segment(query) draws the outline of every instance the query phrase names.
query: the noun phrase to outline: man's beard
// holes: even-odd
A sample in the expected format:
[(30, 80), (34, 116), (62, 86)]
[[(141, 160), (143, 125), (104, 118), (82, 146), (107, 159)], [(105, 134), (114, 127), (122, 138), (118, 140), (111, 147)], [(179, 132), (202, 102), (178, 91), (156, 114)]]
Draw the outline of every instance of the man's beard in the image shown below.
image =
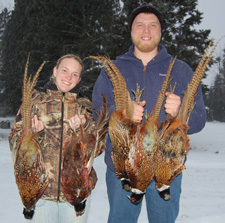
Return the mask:
[(136, 38), (134, 39), (133, 37), (132, 40), (137, 49), (142, 52), (147, 53), (152, 51), (156, 48), (158, 48), (158, 45), (160, 41), (160, 39), (152, 39), (150, 43), (145, 44), (144, 45), (138, 37), (138, 39)]

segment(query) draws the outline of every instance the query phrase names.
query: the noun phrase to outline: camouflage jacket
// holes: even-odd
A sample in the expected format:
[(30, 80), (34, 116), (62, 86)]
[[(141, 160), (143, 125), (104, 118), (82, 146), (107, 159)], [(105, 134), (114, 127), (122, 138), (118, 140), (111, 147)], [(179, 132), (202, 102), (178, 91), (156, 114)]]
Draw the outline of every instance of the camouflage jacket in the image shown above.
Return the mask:
[[(41, 198), (54, 201), (66, 202), (66, 199), (61, 189), (60, 183), (61, 179), (61, 175), (63, 147), (64, 143), (69, 141), (72, 135), (73, 131), (69, 125), (69, 119), (78, 113), (78, 109), (81, 108), (80, 114), (84, 114), (86, 118), (86, 122), (84, 126), (84, 130), (86, 133), (90, 133), (94, 130), (95, 124), (93, 120), (91, 111), (89, 110), (92, 106), (90, 101), (85, 98), (78, 98), (78, 94), (69, 92), (63, 93), (59, 91), (47, 89), (46, 92), (42, 92), (34, 91), (33, 98), (33, 105), (32, 116), (37, 115), (38, 119), (43, 121), (44, 125), (44, 130), (37, 134), (37, 139), (40, 146), (46, 170), (49, 180), (49, 184)], [(18, 141), (21, 136), (22, 130), (21, 109), (20, 109), (13, 124), (11, 132), (8, 137), (13, 160), (15, 156), (18, 145)], [(104, 142), (101, 142), (100, 151), (96, 151), (98, 155), (105, 150), (105, 146)], [(98, 180), (94, 170), (91, 173), (93, 184)]]

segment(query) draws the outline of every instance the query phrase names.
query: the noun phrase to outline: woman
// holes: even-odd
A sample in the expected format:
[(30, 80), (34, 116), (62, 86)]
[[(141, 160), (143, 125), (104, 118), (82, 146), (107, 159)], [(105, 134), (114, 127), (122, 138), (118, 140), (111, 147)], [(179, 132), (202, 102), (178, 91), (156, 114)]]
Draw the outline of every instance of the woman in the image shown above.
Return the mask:
[[(86, 222), (88, 209), (89, 199), (87, 199), (86, 206), (86, 211), (80, 216), (77, 215), (72, 205), (67, 200), (62, 188), (62, 170), (64, 151), (65, 146), (70, 140), (74, 132), (79, 136), (80, 132), (80, 125), (82, 125), (84, 132), (88, 134), (95, 131), (95, 123), (92, 118), (92, 115), (90, 111), (91, 103), (88, 99), (79, 97), (79, 87), (77, 86), (81, 79), (81, 74), (83, 69), (83, 65), (80, 58), (72, 54), (68, 54), (60, 58), (53, 70), (53, 74), (50, 81), (44, 86), (44, 92), (39, 92), (35, 90), (33, 95), (32, 122), (32, 129), (38, 133), (38, 140), (42, 154), (49, 182), (47, 187), (38, 202), (36, 202), (34, 216), (30, 222), (41, 223), (59, 223), (64, 222), (68, 223), (77, 222), (82, 223)], [(18, 142), (21, 136), (22, 129), (21, 108), (17, 115), (10, 134), (9, 136), (10, 148), (14, 155), (18, 147)], [(96, 183), (97, 179), (94, 169), (90, 174), (93, 189)], [(98, 156), (105, 148), (104, 143), (100, 142), (101, 151), (97, 151)]]

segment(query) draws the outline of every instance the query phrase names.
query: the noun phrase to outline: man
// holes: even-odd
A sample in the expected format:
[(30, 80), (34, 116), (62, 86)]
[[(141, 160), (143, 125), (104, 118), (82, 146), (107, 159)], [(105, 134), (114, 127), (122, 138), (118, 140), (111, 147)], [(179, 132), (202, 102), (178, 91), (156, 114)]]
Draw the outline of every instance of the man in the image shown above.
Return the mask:
[[(136, 90), (137, 83), (144, 91), (139, 105), (134, 102), (134, 110), (133, 121), (138, 122), (144, 121), (144, 114), (147, 109), (149, 115), (154, 107), (163, 81), (171, 60), (171, 56), (166, 50), (164, 46), (160, 45), (161, 31), (163, 23), (163, 19), (161, 14), (157, 8), (150, 4), (145, 3), (133, 11), (130, 18), (130, 23), (131, 35), (133, 43), (130, 47), (129, 51), (116, 59), (115, 63), (125, 79), (130, 95), (134, 99), (132, 90)], [(107, 140), (107, 147), (105, 155), (105, 160), (107, 167), (106, 179), (108, 196), (110, 207), (110, 211), (108, 219), (108, 223), (136, 223), (141, 210), (141, 203), (137, 205), (132, 204), (126, 196), (131, 194), (123, 190), (120, 181), (115, 174), (111, 154), (112, 148), (109, 137)], [(173, 180), (170, 186), (171, 198), (168, 202), (162, 199), (156, 189), (154, 179), (147, 188), (145, 195), (148, 217), (150, 223), (174, 223), (178, 215), (179, 209), (179, 202), (181, 190), (181, 183), (182, 173)], [(174, 94), (166, 92), (166, 100), (159, 117), (159, 123), (164, 122), (168, 113), (173, 117), (177, 116), (184, 92), (193, 75), (191, 68), (184, 62), (177, 59), (171, 74), (172, 79), (171, 84), (173, 87), (176, 82), (176, 86)], [(111, 114), (115, 109), (113, 89), (108, 76), (103, 69), (94, 87), (92, 101), (94, 106), (99, 110), (101, 106), (101, 94), (107, 95), (107, 101), (110, 106)], [(197, 92), (195, 100), (196, 104), (194, 109), (191, 114), (188, 124), (190, 128), (188, 134), (199, 132), (204, 127), (206, 119), (206, 112), (202, 96), (201, 87)]]

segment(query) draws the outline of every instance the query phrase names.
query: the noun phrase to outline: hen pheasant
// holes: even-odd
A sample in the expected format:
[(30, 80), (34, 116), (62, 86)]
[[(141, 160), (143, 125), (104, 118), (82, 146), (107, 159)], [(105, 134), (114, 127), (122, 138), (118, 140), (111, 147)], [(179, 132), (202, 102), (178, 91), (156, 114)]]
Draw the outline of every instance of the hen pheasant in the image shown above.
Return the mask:
[(80, 133), (77, 135), (75, 130), (71, 139), (68, 144), (65, 145), (63, 156), (62, 177), (61, 186), (62, 184), (62, 189), (68, 201), (74, 206), (77, 216), (82, 215), (85, 210), (85, 205), (87, 197), (90, 195), (96, 184), (97, 180), (96, 172), (93, 167), (93, 161), (97, 154), (101, 153), (102, 149), (100, 143), (104, 138), (107, 132), (108, 128), (108, 111), (104, 97), (103, 99), (103, 108), (100, 114), (94, 130), (92, 133), (85, 133), (84, 129), (82, 125), (80, 127)]

